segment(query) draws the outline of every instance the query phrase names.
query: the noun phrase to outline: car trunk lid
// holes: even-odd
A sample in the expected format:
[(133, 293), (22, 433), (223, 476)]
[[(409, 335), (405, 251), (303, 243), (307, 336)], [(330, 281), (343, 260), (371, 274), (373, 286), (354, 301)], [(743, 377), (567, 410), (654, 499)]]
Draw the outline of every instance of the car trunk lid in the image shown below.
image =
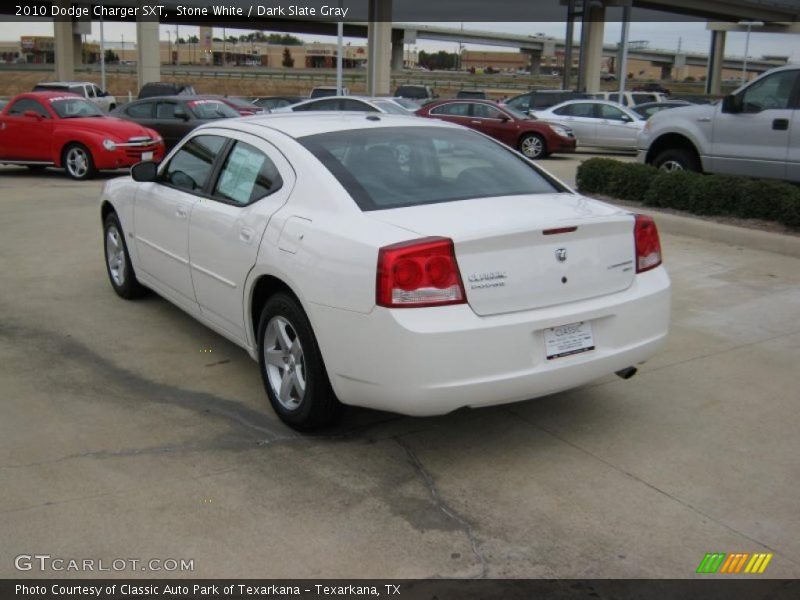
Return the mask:
[(368, 212), (369, 217), (398, 226), (420, 236), (444, 236), (453, 239), (458, 264), (470, 306), (478, 314), (484, 316), (532, 309), (601, 296), (627, 289), (635, 276), (634, 218), (631, 214), (615, 207), (574, 194), (564, 193), (486, 198)]

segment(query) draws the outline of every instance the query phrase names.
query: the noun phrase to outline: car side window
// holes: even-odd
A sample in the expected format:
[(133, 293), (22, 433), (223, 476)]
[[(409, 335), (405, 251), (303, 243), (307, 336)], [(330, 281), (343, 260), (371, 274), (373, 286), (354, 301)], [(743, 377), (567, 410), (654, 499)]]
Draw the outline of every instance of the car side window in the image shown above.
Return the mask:
[(348, 99), (343, 99), (341, 102), (341, 106), (340, 110), (349, 111), (374, 112), (378, 112), (378, 110), (371, 106), (365, 103), (358, 100)]
[(444, 104), (430, 110), (429, 114), (434, 115), (452, 116), (465, 117), (469, 116), (469, 104), (462, 102), (456, 103)]
[(252, 203), (277, 191), (283, 184), (282, 179), (274, 163), (262, 152), (256, 148), (244, 142), (236, 142), (228, 156), (215, 186), (214, 195), (226, 201), (242, 206)]
[(128, 106), (124, 109), (125, 114), (133, 118), (151, 118), (153, 110), (154, 103), (150, 102), (144, 102), (140, 103), (135, 103)]
[(180, 118), (176, 113), (180, 114), (182, 112), (186, 113), (180, 108), (178, 104), (174, 102), (159, 102), (156, 106), (156, 118), (161, 119), (176, 120)]
[(296, 107), (294, 111), (323, 111), (332, 110), (334, 111), (339, 110), (339, 98), (329, 98), (331, 99), (326, 99)]
[(791, 99), (796, 80), (800, 75), (800, 71), (790, 70), (775, 73), (753, 84), (743, 92), (742, 103), (743, 111), (752, 113), (770, 109), (786, 109), (791, 107)]
[(84, 86), (80, 85), (81, 86), (78, 85), (74, 86), (70, 86), (69, 88), (69, 92), (76, 94), (82, 97), (87, 97), (87, 93)]
[(226, 143), (226, 138), (213, 135), (200, 135), (190, 139), (173, 156), (162, 175), (164, 182), (180, 189), (190, 192), (202, 191), (207, 184), (212, 173), (214, 161)]
[(529, 109), (530, 105), (530, 95), (524, 95), (513, 99), (506, 103), (514, 109), (525, 111)]
[(599, 105), (599, 112), (600, 118), (610, 120), (621, 121), (625, 120), (625, 113), (616, 107), (604, 104)]
[(500, 119), (503, 115), (500, 111), (488, 105), (476, 103), (472, 105), (473, 112), (473, 116), (477, 118)]
[(95, 89), (93, 85), (89, 85), (85, 86), (85, 96), (89, 98), (95, 98), (96, 96)]
[(26, 111), (33, 111), (47, 119), (51, 118), (49, 113), (47, 111), (38, 101), (28, 98), (22, 98), (12, 104), (7, 114), (10, 116), (23, 116)]

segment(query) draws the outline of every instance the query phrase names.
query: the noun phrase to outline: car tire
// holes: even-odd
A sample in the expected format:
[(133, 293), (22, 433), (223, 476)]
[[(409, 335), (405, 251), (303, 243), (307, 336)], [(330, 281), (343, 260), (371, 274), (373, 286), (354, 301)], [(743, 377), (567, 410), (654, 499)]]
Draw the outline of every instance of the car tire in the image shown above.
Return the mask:
[(141, 296), (145, 292), (145, 288), (141, 285), (137, 279), (132, 265), (121, 225), (116, 214), (112, 212), (106, 216), (103, 229), (103, 239), (106, 268), (112, 287), (119, 296), (127, 300), (131, 300)]
[(652, 164), (661, 171), (668, 172), (688, 171), (701, 172), (701, 165), (696, 155), (690, 150), (683, 148), (676, 148), (662, 151), (655, 158)]
[(91, 152), (87, 147), (79, 143), (71, 143), (65, 147), (62, 157), (62, 165), (70, 177), (76, 180), (86, 180), (96, 176), (96, 170)]
[(279, 292), (269, 298), (262, 311), (258, 327), (258, 345), (259, 363), (265, 390), (273, 408), (282, 421), (297, 430), (314, 430), (333, 423), (339, 415), (342, 408), (331, 386), (318, 345), (308, 318), (296, 299), (287, 293)]
[(541, 135), (535, 134), (526, 134), (521, 137), (519, 143), (519, 151), (529, 159), (534, 160), (546, 157), (548, 153), (545, 139)]

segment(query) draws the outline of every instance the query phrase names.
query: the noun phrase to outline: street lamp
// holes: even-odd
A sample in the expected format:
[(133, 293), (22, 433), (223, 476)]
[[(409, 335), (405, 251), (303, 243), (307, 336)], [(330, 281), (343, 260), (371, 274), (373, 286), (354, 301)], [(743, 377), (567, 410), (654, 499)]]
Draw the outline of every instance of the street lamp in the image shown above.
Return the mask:
[(747, 71), (749, 47), (749, 41), (752, 27), (757, 26), (759, 27), (764, 26), (764, 22), (756, 21), (741, 21), (737, 24), (747, 26), (746, 40), (743, 63), (742, 74), (742, 82), (744, 83), (748, 80), (747, 75)]

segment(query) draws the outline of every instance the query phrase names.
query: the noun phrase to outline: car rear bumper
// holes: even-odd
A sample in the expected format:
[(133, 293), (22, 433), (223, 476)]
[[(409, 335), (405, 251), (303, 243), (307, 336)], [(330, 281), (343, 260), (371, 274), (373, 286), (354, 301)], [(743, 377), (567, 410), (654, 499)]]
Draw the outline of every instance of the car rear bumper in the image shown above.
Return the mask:
[[(629, 289), (622, 292), (563, 305), (488, 317), (477, 316), (468, 305), (392, 310), (376, 307), (369, 315), (314, 305), (309, 312), (334, 390), (342, 403), (418, 416), (442, 414), (467, 406), (475, 407), (521, 401), (573, 388), (645, 360), (654, 354), (667, 337), (670, 307), (670, 281), (663, 267), (638, 275)], [(544, 329), (580, 321), (591, 321), (596, 350), (552, 360), (546, 360)]]

